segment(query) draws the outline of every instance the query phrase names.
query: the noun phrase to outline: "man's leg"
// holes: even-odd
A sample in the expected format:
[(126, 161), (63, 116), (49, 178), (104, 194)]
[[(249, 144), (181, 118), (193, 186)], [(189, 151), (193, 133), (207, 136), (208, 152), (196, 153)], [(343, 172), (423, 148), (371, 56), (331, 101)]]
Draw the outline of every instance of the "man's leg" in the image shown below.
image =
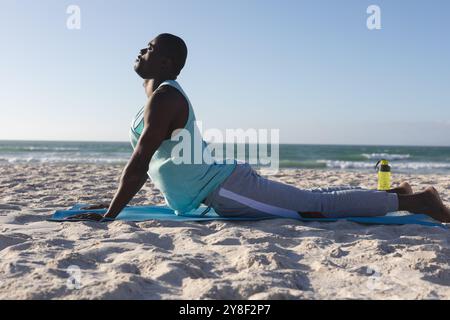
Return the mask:
[[(357, 189), (364, 190), (371, 190), (373, 189), (362, 188), (364, 187), (346, 185), (345, 186), (325, 187), (304, 189), (314, 192), (330, 192), (334, 191), (351, 190)], [(388, 190), (387, 189), (386, 192), (399, 194), (413, 194), (413, 191), (411, 186), (406, 182), (402, 182), (398, 187)]]
[[(450, 211), (443, 203), (437, 191), (434, 187), (428, 187), (425, 191), (414, 194), (412, 188), (407, 182), (403, 182), (398, 187), (385, 191), (391, 193), (395, 193), (398, 195), (399, 205), (399, 211), (406, 211), (414, 213), (419, 213), (426, 214), (437, 220), (444, 222), (450, 222)], [(315, 192), (325, 192), (357, 189), (368, 190), (358, 187), (346, 186), (333, 187), (310, 189), (306, 189)], [(323, 217), (327, 215), (316, 213), (307, 212), (301, 214), (305, 217), (318, 217), (317, 214)]]
[(398, 195), (399, 205), (399, 210), (403, 210), (415, 213), (420, 213), (428, 215), (437, 220), (444, 222), (450, 222), (450, 209), (445, 206), (440, 197), (437, 191), (434, 187), (428, 187), (422, 192), (410, 195)]
[(321, 188), (323, 192), (312, 191), (307, 189), (300, 189), (293, 186), (264, 178), (258, 175), (249, 164), (239, 164), (234, 171), (213, 193), (208, 199), (207, 204), (211, 204), (218, 214), (228, 216), (267, 217), (279, 216), (296, 218), (300, 215), (309, 215), (315, 217), (329, 217), (368, 216), (380, 216), (390, 212), (398, 210), (398, 194), (381, 191), (356, 188), (349, 190), (332, 190), (328, 188)]
[(450, 222), (450, 210), (444, 205), (437, 192), (433, 187), (429, 187), (423, 192), (412, 194), (397, 194), (393, 192), (360, 189), (325, 192), (317, 192), (299, 189), (293, 186), (263, 178), (254, 171), (249, 164), (240, 164), (230, 176), (207, 197), (205, 204), (212, 206), (218, 214), (231, 217), (241, 216), (262, 218), (267, 217), (279, 216), (296, 218), (299, 214), (308, 217), (338, 217), (361, 216), (382, 216), (389, 212), (400, 210), (426, 214), (440, 221)]

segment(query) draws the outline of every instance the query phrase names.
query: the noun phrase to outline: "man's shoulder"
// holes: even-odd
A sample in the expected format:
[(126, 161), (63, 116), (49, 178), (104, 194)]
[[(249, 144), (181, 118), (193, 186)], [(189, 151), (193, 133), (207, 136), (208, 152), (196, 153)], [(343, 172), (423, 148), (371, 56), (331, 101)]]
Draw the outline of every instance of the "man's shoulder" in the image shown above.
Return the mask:
[(159, 96), (159, 98), (170, 101), (175, 102), (182, 102), (186, 100), (184, 96), (178, 89), (173, 86), (169, 85), (164, 85), (160, 87), (155, 91), (153, 96)]
[(179, 111), (188, 108), (188, 102), (185, 96), (176, 88), (170, 85), (165, 85), (158, 88), (154, 93), (150, 99), (152, 101), (151, 105), (156, 107), (160, 105), (175, 111)]

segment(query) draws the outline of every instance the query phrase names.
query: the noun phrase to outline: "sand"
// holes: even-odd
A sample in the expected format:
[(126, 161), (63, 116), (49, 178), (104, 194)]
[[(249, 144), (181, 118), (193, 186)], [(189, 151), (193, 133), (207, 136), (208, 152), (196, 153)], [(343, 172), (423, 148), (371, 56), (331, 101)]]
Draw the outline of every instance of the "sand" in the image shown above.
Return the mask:
[[(350, 222), (324, 223), (306, 223), (285, 219), (279, 219), (254, 222), (172, 222), (150, 221), (138, 223), (117, 221), (107, 224), (91, 222), (78, 222), (58, 223), (45, 221), (55, 209), (66, 209), (77, 202), (94, 203), (110, 200), (115, 193), (123, 165), (65, 164), (0, 164), (0, 299), (312, 299), (450, 299), (450, 230), (413, 225), (399, 226), (366, 226)], [(348, 184), (375, 188), (376, 174), (337, 171), (299, 170), (283, 170), (269, 178), (304, 188)], [(446, 204), (450, 205), (450, 177), (443, 175), (394, 174), (394, 186), (408, 180), (416, 191), (431, 185), (437, 188)], [(164, 204), (164, 199), (149, 181), (130, 203), (135, 205)]]

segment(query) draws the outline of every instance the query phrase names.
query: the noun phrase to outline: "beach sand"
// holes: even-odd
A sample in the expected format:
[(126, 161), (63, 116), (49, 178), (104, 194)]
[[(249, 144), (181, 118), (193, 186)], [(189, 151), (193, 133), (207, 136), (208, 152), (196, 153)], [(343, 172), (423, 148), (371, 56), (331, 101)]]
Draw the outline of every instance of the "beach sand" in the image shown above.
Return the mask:
[[(1, 164), (0, 169), (0, 299), (313, 299), (450, 299), (450, 231), (445, 229), (412, 225), (400, 226), (367, 226), (349, 222), (325, 223), (307, 223), (286, 219), (278, 219), (254, 222), (166, 222), (162, 221), (97, 223), (93, 222), (76, 222), (58, 223), (44, 221), (57, 209), (66, 209), (78, 202), (93, 204), (111, 199), (116, 190), (123, 165), (65, 164)], [(376, 173), (288, 169), (269, 178), (304, 188), (350, 184), (376, 188)], [(434, 185), (440, 193), (446, 205), (450, 205), (450, 176), (441, 175), (397, 174), (393, 173), (393, 186), (407, 180), (417, 192), (430, 185)], [(134, 205), (163, 204), (165, 200), (149, 181), (130, 203)]]

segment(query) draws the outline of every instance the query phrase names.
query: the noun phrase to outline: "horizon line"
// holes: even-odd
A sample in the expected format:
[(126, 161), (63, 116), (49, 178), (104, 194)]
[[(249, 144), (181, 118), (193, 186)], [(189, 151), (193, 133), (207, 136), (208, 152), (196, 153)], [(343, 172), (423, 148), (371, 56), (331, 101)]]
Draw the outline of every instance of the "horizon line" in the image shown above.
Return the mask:
[[(279, 145), (310, 145), (333, 146), (372, 146), (407, 147), (450, 147), (450, 145), (425, 145), (403, 144), (363, 144), (355, 143), (357, 144), (341, 143), (303, 143), (305, 142), (299, 143), (288, 143), (280, 142)], [(121, 141), (113, 140), (41, 140), (25, 139), (27, 140), (21, 139), (0, 139), (0, 142), (79, 142), (83, 143), (83, 142), (87, 143), (91, 142), (98, 143), (131, 143), (126, 140)], [(204, 141), (208, 143), (213, 143), (206, 140)], [(243, 144), (235, 142), (234, 144)], [(223, 143), (221, 142), (215, 142), (218, 143)]]

